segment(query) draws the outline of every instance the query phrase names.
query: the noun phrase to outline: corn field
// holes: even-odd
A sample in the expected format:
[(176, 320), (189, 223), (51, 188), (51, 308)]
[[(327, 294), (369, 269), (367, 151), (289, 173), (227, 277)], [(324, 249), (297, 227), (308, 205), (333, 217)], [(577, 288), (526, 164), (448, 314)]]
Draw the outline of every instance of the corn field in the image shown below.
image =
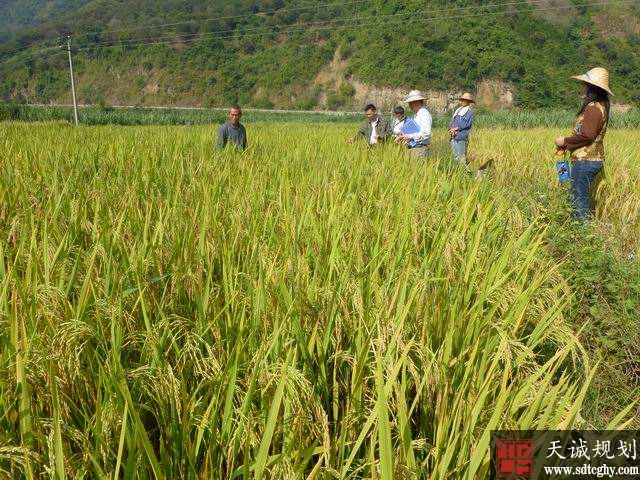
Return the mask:
[[(213, 127), (79, 127), (0, 123), (0, 235), (0, 478), (372, 479), (488, 479), (490, 430), (497, 429), (552, 429), (626, 426), (634, 405), (604, 416), (586, 416), (583, 407), (601, 367), (581, 342), (581, 327), (565, 313), (576, 298), (570, 281), (547, 249), (549, 213), (564, 208), (566, 192), (554, 180), (552, 129), (475, 131), (471, 147), (473, 166), (493, 159), (492, 173), (481, 181), (452, 167), (444, 129), (437, 130), (430, 158), (410, 161), (403, 149), (389, 144), (377, 149), (345, 144), (350, 125), (250, 124), (248, 152), (215, 151)], [(606, 174), (598, 188), (596, 229), (622, 256), (637, 252), (640, 235), (640, 167), (635, 150), (640, 131), (614, 130), (608, 134)]]

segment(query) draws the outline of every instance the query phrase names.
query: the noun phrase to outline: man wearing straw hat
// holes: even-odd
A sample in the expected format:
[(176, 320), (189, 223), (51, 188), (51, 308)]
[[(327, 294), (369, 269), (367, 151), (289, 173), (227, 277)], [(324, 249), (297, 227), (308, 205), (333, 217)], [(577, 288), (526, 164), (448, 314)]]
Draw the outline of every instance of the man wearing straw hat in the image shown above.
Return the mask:
[(610, 112), (610, 102), (609, 97), (613, 95), (609, 87), (609, 73), (605, 68), (595, 67), (583, 74), (571, 77), (581, 81), (581, 91), (583, 102), (576, 119), (573, 135), (566, 137), (556, 137), (555, 142), (556, 146), (564, 150), (570, 150), (572, 184), (571, 191), (574, 214), (577, 219), (583, 222), (587, 221), (591, 215), (589, 202), (591, 187), (596, 177), (603, 169), (603, 163), (605, 159), (604, 140), (608, 124)]
[(414, 122), (419, 127), (417, 132), (404, 133), (396, 137), (395, 143), (406, 142), (409, 151), (410, 157), (415, 158), (427, 156), (429, 146), (431, 141), (432, 118), (424, 103), (426, 97), (418, 90), (411, 90), (406, 100), (411, 110), (415, 113)]
[(451, 138), (451, 144), (454, 160), (469, 172), (467, 161), (467, 152), (468, 140), (473, 121), (473, 112), (471, 106), (475, 101), (470, 93), (466, 92), (459, 97), (460, 107), (455, 110), (449, 125), (449, 131)]

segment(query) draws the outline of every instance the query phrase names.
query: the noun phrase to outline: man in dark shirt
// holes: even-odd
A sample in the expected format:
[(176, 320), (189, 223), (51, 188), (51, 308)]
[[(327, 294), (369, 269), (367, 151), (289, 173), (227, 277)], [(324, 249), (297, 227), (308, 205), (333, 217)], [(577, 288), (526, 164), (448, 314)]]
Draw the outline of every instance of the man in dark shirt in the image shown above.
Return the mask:
[(237, 105), (233, 104), (231, 107), (229, 114), (229, 120), (219, 127), (218, 132), (217, 146), (219, 149), (223, 149), (229, 144), (235, 147), (243, 150), (247, 148), (247, 136), (245, 127), (239, 122), (242, 115), (241, 108)]
[(362, 125), (355, 135), (348, 140), (349, 143), (353, 143), (357, 138), (362, 138), (370, 145), (372, 145), (386, 141), (391, 137), (392, 133), (389, 123), (377, 113), (377, 108), (372, 104), (368, 104), (364, 109), (366, 117)]

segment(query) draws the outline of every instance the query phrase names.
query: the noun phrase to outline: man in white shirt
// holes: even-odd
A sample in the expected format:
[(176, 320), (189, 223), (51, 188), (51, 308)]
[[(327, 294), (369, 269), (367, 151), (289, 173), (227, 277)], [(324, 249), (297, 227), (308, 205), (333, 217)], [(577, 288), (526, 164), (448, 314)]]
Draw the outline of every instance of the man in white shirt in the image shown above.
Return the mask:
[(414, 122), (420, 127), (418, 132), (399, 135), (396, 139), (396, 143), (406, 142), (409, 149), (410, 156), (414, 158), (427, 156), (428, 150), (431, 140), (432, 118), (424, 103), (426, 97), (418, 90), (412, 90), (409, 94), (406, 100), (410, 108), (415, 113)]
[(360, 137), (366, 140), (369, 145), (373, 145), (380, 142), (383, 142), (391, 136), (391, 130), (388, 122), (377, 113), (377, 108), (372, 104), (368, 104), (365, 108), (366, 119), (354, 136), (349, 139), (349, 143), (351, 143)]

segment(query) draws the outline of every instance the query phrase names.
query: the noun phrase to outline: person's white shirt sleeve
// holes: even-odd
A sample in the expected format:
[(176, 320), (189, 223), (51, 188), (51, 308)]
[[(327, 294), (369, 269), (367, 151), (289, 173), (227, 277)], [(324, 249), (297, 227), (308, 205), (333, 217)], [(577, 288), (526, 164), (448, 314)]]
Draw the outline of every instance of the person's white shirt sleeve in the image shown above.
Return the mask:
[(431, 135), (432, 127), (432, 118), (430, 114), (427, 109), (423, 107), (416, 114), (414, 120), (418, 125), (420, 127), (420, 131), (412, 134), (407, 135), (410, 139), (419, 142), (425, 141), (430, 139)]
[(402, 120), (394, 119), (393, 128), (393, 133), (396, 134), (402, 134), (402, 127), (404, 124), (405, 120), (403, 118)]
[(378, 139), (377, 128), (379, 121), (379, 119), (376, 119), (376, 121), (371, 123), (372, 127), (371, 137), (370, 138), (368, 143), (373, 144), (377, 143)]

